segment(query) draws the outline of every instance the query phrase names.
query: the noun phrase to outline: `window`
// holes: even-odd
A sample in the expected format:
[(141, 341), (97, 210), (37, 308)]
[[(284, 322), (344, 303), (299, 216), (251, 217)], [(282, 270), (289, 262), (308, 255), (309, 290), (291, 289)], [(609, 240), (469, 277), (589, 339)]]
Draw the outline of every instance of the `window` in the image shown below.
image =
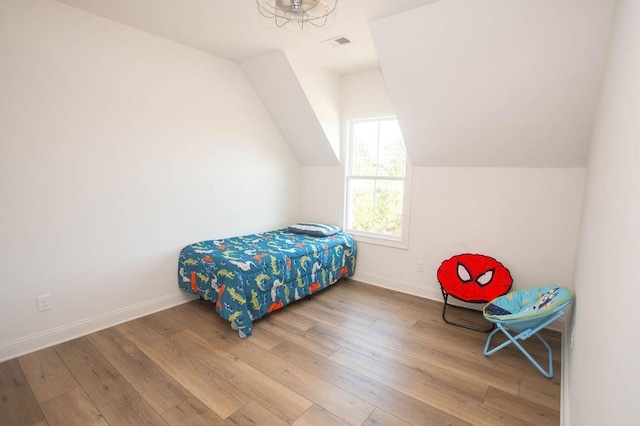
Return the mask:
[(350, 121), (348, 142), (346, 172), (346, 202), (345, 206), (346, 228), (349, 232), (359, 235), (399, 242), (405, 241), (407, 216), (406, 188), (407, 182), (407, 160), (405, 144), (396, 118), (382, 118)]

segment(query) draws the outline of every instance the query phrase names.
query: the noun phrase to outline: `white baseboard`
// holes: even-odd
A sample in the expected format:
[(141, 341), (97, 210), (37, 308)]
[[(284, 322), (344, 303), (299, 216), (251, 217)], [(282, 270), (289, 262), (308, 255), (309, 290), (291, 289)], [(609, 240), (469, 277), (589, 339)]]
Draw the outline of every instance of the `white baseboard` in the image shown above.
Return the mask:
[[(182, 304), (191, 301), (195, 298), (179, 290), (170, 294), (73, 323), (57, 327), (7, 342), (0, 346), (0, 362), (82, 336), (131, 320)], [(357, 272), (352, 279), (376, 286), (436, 301), (442, 302), (442, 295), (439, 288), (431, 288), (415, 283), (365, 272)], [(562, 332), (564, 328), (564, 318), (560, 318), (549, 328)]]
[(79, 337), (134, 319), (166, 309), (194, 300), (194, 297), (180, 291), (150, 300), (102, 314), (97, 316), (47, 330), (7, 342), (0, 346), (0, 362)]
[(359, 271), (354, 274), (353, 279), (359, 281), (372, 285), (420, 297), (442, 302), (442, 294), (439, 288), (428, 288), (412, 282), (404, 281), (389, 277)]
[[(376, 286), (436, 301), (443, 303), (443, 297), (439, 286), (435, 288), (430, 288), (425, 285), (396, 279), (391, 277), (388, 277), (361, 271), (357, 271), (352, 278), (355, 280)], [(563, 332), (565, 328), (565, 317), (563, 316), (553, 323), (548, 328), (555, 331)], [(478, 309), (478, 305), (468, 304), (449, 298), (449, 304), (458, 305), (474, 309)]]

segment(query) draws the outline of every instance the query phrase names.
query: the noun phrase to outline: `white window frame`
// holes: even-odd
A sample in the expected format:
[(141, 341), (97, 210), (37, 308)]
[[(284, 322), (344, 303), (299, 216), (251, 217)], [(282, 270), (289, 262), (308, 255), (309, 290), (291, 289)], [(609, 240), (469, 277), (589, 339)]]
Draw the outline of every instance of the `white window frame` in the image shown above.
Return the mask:
[[(409, 249), (409, 230), (411, 205), (412, 167), (407, 154), (403, 193), (403, 205), (401, 234), (399, 237), (383, 234), (351, 229), (347, 227), (348, 210), (349, 206), (348, 197), (348, 183), (351, 161), (353, 126), (355, 122), (389, 120), (397, 120), (397, 117), (393, 115), (382, 115), (378, 116), (358, 116), (348, 117), (345, 124), (346, 131), (344, 137), (345, 143), (342, 158), (345, 160), (342, 162), (343, 206), (342, 210), (343, 222), (343, 228), (347, 232), (353, 235), (357, 242), (379, 245), (402, 249)], [(391, 178), (388, 180), (402, 180), (402, 178)]]

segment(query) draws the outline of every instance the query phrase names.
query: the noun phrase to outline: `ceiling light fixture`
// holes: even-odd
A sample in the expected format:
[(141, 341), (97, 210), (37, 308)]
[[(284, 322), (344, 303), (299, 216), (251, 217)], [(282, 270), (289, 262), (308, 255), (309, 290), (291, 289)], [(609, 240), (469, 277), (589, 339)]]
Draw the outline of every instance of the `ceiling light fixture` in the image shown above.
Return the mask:
[(297, 25), (301, 31), (306, 23), (319, 27), (324, 26), (327, 22), (329, 16), (334, 12), (339, 0), (256, 0), (259, 12), (266, 18), (272, 19), (277, 27), (282, 27), (288, 24)]

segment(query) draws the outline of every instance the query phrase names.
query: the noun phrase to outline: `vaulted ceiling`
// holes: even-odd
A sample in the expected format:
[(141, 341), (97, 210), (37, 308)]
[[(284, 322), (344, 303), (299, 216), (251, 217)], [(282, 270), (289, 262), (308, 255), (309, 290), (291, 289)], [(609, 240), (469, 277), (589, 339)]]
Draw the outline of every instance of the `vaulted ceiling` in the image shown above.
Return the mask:
[[(259, 14), (255, 0), (56, 0), (95, 14), (239, 63), (278, 50), (283, 50), (301, 57), (307, 62), (340, 74), (347, 74), (377, 67), (377, 56), (368, 25), (371, 20), (414, 8), (438, 0), (339, 0), (335, 15), (324, 28), (305, 27), (303, 32), (296, 29), (278, 29)], [(321, 41), (342, 35), (354, 40), (352, 44), (338, 48), (327, 48)]]
[(603, 73), (613, 2), (607, 0), (445, 0), (371, 22), (371, 28), (390, 97), (400, 121), (410, 157), (414, 165), (432, 166), (547, 167), (566, 167), (585, 166)]
[[(314, 87), (313, 83), (304, 85), (304, 71), (296, 72), (290, 60), (282, 50), (242, 62), (242, 68), (289, 145), (302, 166), (339, 166), (339, 131), (335, 133), (332, 124), (339, 124), (339, 116), (322, 116), (320, 107), (324, 102), (305, 92), (305, 87)], [(322, 87), (328, 99), (339, 100), (339, 82), (332, 84), (330, 77), (324, 80), (317, 77), (314, 82)], [(339, 105), (330, 106), (324, 110), (337, 110)], [(280, 77), (273, 80), (272, 75)]]
[[(340, 76), (380, 67), (394, 108), (398, 116), (412, 164), (420, 166), (551, 167), (584, 167), (601, 83), (614, 0), (340, 0), (336, 14), (326, 27), (299, 32), (276, 29), (259, 16), (254, 1), (190, 0), (56, 0), (84, 10), (239, 63), (303, 167), (338, 165), (340, 128)], [(321, 41), (344, 34), (354, 42), (340, 48), (327, 48)]]

